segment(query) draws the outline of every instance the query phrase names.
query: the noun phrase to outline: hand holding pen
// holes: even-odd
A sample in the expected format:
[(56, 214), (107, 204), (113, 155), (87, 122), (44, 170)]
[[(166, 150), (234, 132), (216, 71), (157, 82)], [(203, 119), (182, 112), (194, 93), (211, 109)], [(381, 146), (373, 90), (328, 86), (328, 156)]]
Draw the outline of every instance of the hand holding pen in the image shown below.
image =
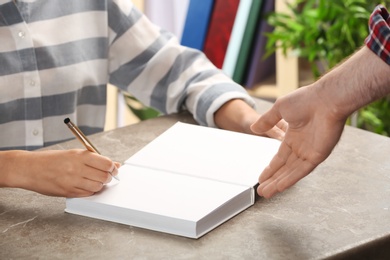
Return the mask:
[(90, 196), (102, 190), (105, 184), (110, 182), (113, 176), (117, 175), (120, 163), (114, 162), (110, 159), (95, 152), (89, 151), (97, 151), (83, 135), (80, 136), (85, 144), (90, 144), (87, 149), (51, 150), (46, 149), (34, 151), (13, 150), (0, 152), (0, 157), (2, 164), (2, 175), (0, 179), (0, 187), (19, 188), (36, 192), (44, 195), (70, 198)]
[[(89, 140), (76, 125), (73, 124), (69, 118), (65, 118), (64, 122), (81, 143), (85, 146), (88, 151), (99, 154), (100, 156), (100, 153)], [(114, 168), (110, 171), (107, 172), (114, 178), (119, 181), (119, 179), (117, 176), (113, 175), (113, 171), (117, 170), (117, 169), (114, 163)]]

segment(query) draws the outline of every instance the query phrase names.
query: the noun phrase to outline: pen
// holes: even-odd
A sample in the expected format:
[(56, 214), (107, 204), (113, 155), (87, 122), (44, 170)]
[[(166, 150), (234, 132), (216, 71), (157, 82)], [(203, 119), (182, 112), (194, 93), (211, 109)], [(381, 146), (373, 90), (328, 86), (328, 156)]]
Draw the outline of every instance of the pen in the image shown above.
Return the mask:
[[(81, 143), (85, 146), (88, 151), (100, 154), (100, 153), (89, 140), (76, 125), (73, 124), (69, 118), (65, 118), (64, 122)], [(109, 172), (113, 178), (114, 178), (119, 181), (119, 179), (117, 176), (113, 176), (111, 172)]]

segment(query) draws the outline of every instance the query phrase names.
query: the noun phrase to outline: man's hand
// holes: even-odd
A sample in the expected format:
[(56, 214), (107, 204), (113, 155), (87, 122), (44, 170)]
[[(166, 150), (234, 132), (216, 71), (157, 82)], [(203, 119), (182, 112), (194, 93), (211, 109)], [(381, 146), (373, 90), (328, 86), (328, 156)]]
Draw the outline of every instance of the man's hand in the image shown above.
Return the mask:
[(283, 119), (288, 123), (288, 128), (279, 150), (271, 161), (269, 166), (261, 173), (259, 180), (260, 185), (257, 190), (259, 195), (269, 198), (278, 192), (282, 192), (310, 173), (313, 169), (327, 158), (338, 141), (344, 128), (345, 120), (334, 117), (328, 103), (324, 105), (324, 101), (319, 95), (314, 87), (301, 88), (288, 95), (277, 100), (273, 107), (258, 119), (258, 121), (251, 126), (252, 131), (259, 134), (264, 133), (275, 126)]

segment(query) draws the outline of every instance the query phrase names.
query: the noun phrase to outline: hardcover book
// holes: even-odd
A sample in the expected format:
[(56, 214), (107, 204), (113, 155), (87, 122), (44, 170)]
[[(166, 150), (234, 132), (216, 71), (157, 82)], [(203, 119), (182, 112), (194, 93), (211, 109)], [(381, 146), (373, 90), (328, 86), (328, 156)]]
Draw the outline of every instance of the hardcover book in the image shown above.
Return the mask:
[(250, 53), (252, 49), (256, 31), (256, 27), (260, 18), (261, 8), (263, 4), (263, 0), (252, 0), (251, 6), (247, 22), (242, 40), (240, 47), (238, 51), (239, 52), (237, 58), (234, 69), (233, 76), (232, 75), (233, 80), (239, 84), (243, 84), (247, 69), (250, 58)]
[(119, 170), (119, 182), (115, 180), (105, 186), (102, 191), (90, 197), (66, 199), (66, 212), (94, 218), (191, 238), (199, 238), (249, 207), (255, 203), (255, 188), (260, 173), (268, 164), (278, 149), (280, 142), (274, 139), (213, 128), (178, 122), (155, 139), (138, 152), (129, 158)]
[(218, 68), (222, 68), (230, 37), (234, 23), (240, 0), (215, 0), (214, 6), (210, 21), (209, 30), (208, 30), (203, 51), (213, 64)]
[(181, 45), (193, 48), (203, 51), (205, 39), (208, 31), (210, 18), (213, 8), (214, 4), (214, 0), (190, 0), (185, 21), (183, 30), (181, 38)]
[(275, 0), (266, 0), (263, 5), (261, 15), (258, 22), (258, 26), (255, 40), (254, 45), (252, 49), (251, 58), (249, 62), (248, 71), (245, 81), (245, 86), (248, 88), (252, 88), (266, 78), (271, 75), (275, 73), (275, 56), (274, 54), (266, 58), (264, 56), (266, 52), (266, 46), (267, 40), (266, 33), (272, 32), (273, 27), (269, 25), (266, 19), (266, 15), (274, 10), (275, 6)]
[(241, 0), (238, 8), (233, 27), (227, 49), (225, 57), (223, 63), (222, 69), (228, 77), (232, 77), (233, 75), (239, 54), (240, 49), (242, 44), (244, 35), (247, 25), (251, 8), (253, 2), (260, 2), (257, 0)]

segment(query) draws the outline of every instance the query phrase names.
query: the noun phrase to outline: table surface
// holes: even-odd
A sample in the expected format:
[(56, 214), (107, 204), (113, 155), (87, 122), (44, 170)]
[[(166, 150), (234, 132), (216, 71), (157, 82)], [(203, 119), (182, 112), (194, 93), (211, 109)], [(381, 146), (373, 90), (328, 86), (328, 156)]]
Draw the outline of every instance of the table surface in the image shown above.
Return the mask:
[[(339, 143), (330, 157), (313, 172), (290, 189), (270, 199), (259, 198), (253, 206), (218, 227), (214, 230), (197, 240), (64, 213), (65, 199), (45, 196), (28, 191), (17, 189), (0, 188), (0, 259), (15, 259), (19, 258), (40, 259), (190, 259), (320, 259), (328, 258), (339, 259), (366, 259), (372, 257), (378, 258), (390, 255), (390, 202), (389, 198), (390, 186), (390, 139), (385, 137), (347, 126)], [(140, 123), (91, 136), (91, 140), (101, 152), (114, 160), (122, 162), (164, 131), (178, 121), (194, 123), (190, 115), (184, 113), (147, 120)], [(73, 140), (45, 149), (59, 149), (82, 148), (77, 141)], [(258, 110), (263, 111), (269, 107), (270, 103), (258, 100)]]

